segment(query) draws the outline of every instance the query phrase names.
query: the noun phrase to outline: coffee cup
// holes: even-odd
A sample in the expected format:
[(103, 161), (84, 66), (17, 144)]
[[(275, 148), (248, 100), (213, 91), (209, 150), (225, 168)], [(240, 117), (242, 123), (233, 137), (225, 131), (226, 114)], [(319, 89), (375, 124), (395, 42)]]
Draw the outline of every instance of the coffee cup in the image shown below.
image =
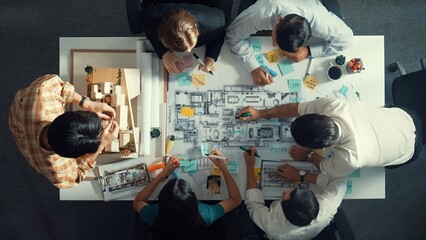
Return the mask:
[(327, 71), (327, 77), (331, 80), (337, 80), (341, 78), (343, 74), (343, 70), (342, 67), (338, 66), (339, 65), (334, 65), (331, 63), (330, 62), (330, 66)]

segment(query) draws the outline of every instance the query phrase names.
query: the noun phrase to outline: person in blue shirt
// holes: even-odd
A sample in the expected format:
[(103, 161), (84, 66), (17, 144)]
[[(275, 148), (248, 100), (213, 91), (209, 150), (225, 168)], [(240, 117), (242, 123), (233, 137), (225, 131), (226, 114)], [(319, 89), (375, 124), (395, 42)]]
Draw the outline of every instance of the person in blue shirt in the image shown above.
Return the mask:
[(153, 227), (153, 237), (156, 239), (202, 239), (206, 231), (208, 226), (228, 212), (232, 210), (241, 204), (242, 200), (239, 190), (232, 176), (229, 172), (226, 165), (226, 161), (221, 160), (211, 157), (211, 155), (221, 155), (216, 150), (212, 150), (209, 158), (221, 171), (227, 187), (229, 197), (213, 205), (205, 204), (198, 201), (188, 182), (182, 179), (172, 179), (166, 183), (160, 192), (158, 199), (158, 203), (149, 204), (148, 199), (158, 184), (173, 172), (179, 165), (179, 159), (173, 156), (171, 156), (162, 172), (155, 178), (138, 194), (133, 202), (133, 206), (142, 221)]

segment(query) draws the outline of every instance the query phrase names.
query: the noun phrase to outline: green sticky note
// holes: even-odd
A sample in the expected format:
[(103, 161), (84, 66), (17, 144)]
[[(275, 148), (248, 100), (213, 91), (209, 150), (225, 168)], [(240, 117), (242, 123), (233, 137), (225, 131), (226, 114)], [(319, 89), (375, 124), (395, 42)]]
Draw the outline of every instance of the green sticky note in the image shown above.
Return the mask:
[(357, 169), (351, 173), (348, 177), (355, 177), (359, 178), (361, 174), (361, 169), (357, 168), (359, 169)]
[(301, 87), (302, 83), (301, 79), (288, 79), (288, 84), (289, 92), (299, 92), (301, 91)]
[(192, 82), (192, 78), (189, 72), (185, 72), (187, 73), (181, 73), (177, 74), (178, 85), (181, 86), (190, 86)]
[(181, 160), (180, 163), (182, 166), (182, 162), (185, 161), (184, 166), (184, 171), (189, 172), (197, 171), (198, 169), (197, 165), (197, 161), (195, 160), (190, 159), (188, 160)]
[(285, 60), (285, 61), (278, 63), (278, 67), (282, 75), (285, 75), (290, 73), (294, 71), (293, 62), (290, 60)]
[(210, 153), (210, 148), (214, 147), (213, 146), (212, 144), (206, 143), (202, 143), (200, 146), (202, 156), (208, 156)]
[(352, 182), (353, 181), (349, 180), (348, 179), (347, 184), (346, 194), (352, 194)]
[(258, 62), (260, 66), (266, 66), (264, 61), (263, 54), (259, 54), (255, 56), (257, 61)]
[(228, 171), (232, 174), (239, 174), (239, 162), (237, 161), (227, 161), (227, 167)]
[(257, 38), (255, 39), (250, 39), (250, 43), (251, 47), (253, 50), (253, 51), (257, 52), (261, 52), (262, 50), (262, 40)]

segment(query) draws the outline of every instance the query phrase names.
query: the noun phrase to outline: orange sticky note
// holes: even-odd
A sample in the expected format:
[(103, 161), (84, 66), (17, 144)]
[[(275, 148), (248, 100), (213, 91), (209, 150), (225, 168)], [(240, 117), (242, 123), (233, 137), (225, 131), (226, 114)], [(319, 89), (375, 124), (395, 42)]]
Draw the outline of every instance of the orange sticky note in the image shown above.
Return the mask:
[(192, 85), (195, 86), (204, 86), (205, 84), (205, 75), (203, 74), (193, 74), (192, 77)]
[(277, 53), (274, 49), (273, 51), (269, 51), (267, 54), (268, 62), (270, 63), (277, 62)]
[(193, 117), (194, 115), (194, 108), (188, 107), (182, 107), (181, 110), (180, 114), (183, 116), (189, 117)]
[(304, 85), (308, 88), (312, 89), (313, 90), (316, 86), (318, 84), (318, 80), (313, 76), (311, 75), (307, 75), (305, 79), (304, 80)]
[(283, 57), (284, 55), (284, 51), (279, 48), (278, 47), (278, 52), (280, 57)]

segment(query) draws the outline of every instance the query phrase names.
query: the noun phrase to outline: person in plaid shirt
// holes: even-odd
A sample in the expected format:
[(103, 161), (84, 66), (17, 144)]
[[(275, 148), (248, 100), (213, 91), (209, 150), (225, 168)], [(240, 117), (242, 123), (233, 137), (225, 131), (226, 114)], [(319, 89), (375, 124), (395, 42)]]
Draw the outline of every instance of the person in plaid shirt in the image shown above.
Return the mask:
[[(74, 86), (61, 80), (59, 76), (51, 74), (37, 78), (29, 87), (18, 90), (9, 112), (9, 127), (20, 150), (31, 166), (44, 176), (55, 186), (59, 188), (68, 188), (78, 185), (96, 165), (96, 159), (100, 152), (118, 136), (118, 124), (114, 121), (115, 115), (115, 110), (105, 103), (93, 102), (74, 91)], [(65, 112), (65, 105), (71, 103), (78, 104), (88, 111)], [(101, 119), (109, 121), (102, 129)]]

